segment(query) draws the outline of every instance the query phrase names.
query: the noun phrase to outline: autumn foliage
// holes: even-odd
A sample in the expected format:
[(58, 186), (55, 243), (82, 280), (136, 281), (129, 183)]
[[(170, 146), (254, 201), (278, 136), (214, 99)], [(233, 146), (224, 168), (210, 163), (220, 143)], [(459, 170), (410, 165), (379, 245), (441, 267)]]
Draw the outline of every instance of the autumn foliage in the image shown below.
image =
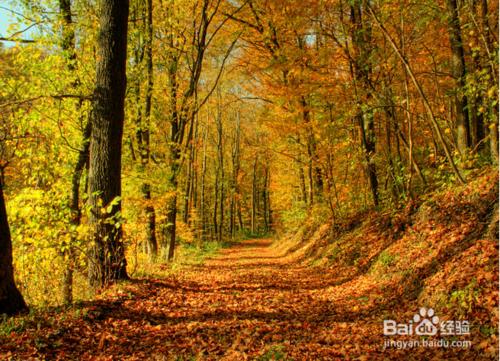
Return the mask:
[[(16, 298), (15, 306), (1, 311), (12, 315), (30, 309), (32, 313), (2, 320), (0, 327), (0, 359), (215, 359), (238, 360), (403, 359), (411, 352), (413, 359), (496, 359), (498, 355), (498, 2), (485, 0), (382, 1), (368, 0), (135, 0), (126, 1), (46, 0), (2, 6), (10, 26), (0, 36), (0, 199), (8, 217), (2, 214), (0, 246), (0, 301)], [(471, 328), (465, 348), (384, 349), (383, 319), (409, 321), (421, 307), (431, 308), (443, 320), (469, 320)]]

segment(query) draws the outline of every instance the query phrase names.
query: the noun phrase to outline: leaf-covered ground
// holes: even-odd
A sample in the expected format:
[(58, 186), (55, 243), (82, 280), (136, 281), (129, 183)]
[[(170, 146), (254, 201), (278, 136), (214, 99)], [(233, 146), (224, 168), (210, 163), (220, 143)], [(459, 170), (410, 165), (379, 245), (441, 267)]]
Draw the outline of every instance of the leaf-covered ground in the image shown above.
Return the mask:
[(495, 350), (488, 341), (481, 347), (466, 349), (422, 348), (407, 350), (384, 349), (384, 337), (382, 333), (382, 320), (388, 315), (394, 315), (402, 322), (411, 318), (415, 311), (414, 304), (386, 302), (379, 286), (366, 284), (358, 275), (347, 282), (345, 273), (333, 268), (317, 268), (305, 266), (292, 257), (285, 256), (272, 246), (270, 240), (248, 240), (225, 250), (202, 265), (191, 265), (165, 279), (143, 279), (122, 285), (99, 300), (63, 312), (56, 310), (45, 312), (43, 318), (34, 318), (14, 327), (11, 333), (0, 336), (0, 359), (25, 360), (246, 360), (284, 359), (289, 360), (412, 360), (495, 359)]

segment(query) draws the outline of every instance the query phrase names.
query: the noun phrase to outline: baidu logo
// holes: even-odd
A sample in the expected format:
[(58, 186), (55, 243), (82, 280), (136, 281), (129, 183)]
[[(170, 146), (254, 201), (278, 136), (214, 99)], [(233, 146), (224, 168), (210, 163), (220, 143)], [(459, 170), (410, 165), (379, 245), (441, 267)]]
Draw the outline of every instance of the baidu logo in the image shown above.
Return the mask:
[(431, 308), (427, 309), (423, 307), (419, 311), (419, 313), (415, 314), (413, 318), (414, 323), (416, 323), (415, 330), (415, 335), (424, 335), (433, 336), (437, 334), (438, 330), (438, 326), (435, 326), (439, 324), (439, 317), (434, 315), (434, 310)]
[(394, 320), (383, 320), (383, 333), (385, 336), (406, 335), (429, 336), (434, 336), (438, 334), (443, 335), (465, 335), (469, 334), (469, 322), (465, 320), (461, 321), (441, 321), (432, 308), (428, 308), (422, 307), (413, 317), (408, 323), (398, 323)]

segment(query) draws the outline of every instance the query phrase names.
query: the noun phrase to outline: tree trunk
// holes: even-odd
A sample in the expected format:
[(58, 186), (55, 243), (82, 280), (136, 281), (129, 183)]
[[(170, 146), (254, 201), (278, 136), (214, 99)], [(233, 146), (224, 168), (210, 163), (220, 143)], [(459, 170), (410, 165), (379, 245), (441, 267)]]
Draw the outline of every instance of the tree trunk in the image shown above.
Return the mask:
[(167, 227), (166, 227), (169, 239), (169, 247), (167, 260), (170, 262), (173, 260), (176, 243), (176, 228), (177, 206), (177, 194), (175, 191), (168, 203), (167, 220)]
[(234, 239), (236, 232), (236, 210), (237, 196), (239, 192), (238, 180), (238, 176), (240, 171), (240, 136), (241, 132), (240, 121), (240, 114), (238, 111), (237, 116), (235, 134), (235, 138), (232, 151), (232, 169), (231, 192), (230, 217), (230, 233), (232, 238)]
[(251, 216), (251, 231), (253, 236), (256, 232), (256, 208), (257, 186), (257, 167), (258, 157), (256, 157), (254, 161), (253, 169), (252, 186), (252, 196), (251, 200), (252, 205)]
[(129, 5), (128, 0), (102, 0), (100, 12), (100, 30), (98, 42), (98, 50), (92, 122), (92, 130), (90, 146), (89, 179), (89, 197), (91, 208), (91, 214), (90, 221), (92, 229), (91, 262), (89, 266), (89, 281), (92, 286), (97, 287), (104, 286), (115, 280), (127, 279), (125, 252), (122, 241), (121, 210), (121, 161), (124, 118), (124, 104), (126, 84), (127, 33)]
[(225, 196), (224, 181), (225, 181), (224, 166), (223, 130), (222, 118), (220, 92), (218, 88), (218, 113), (216, 118), (217, 122), (217, 132), (218, 136), (217, 145), (218, 162), (217, 171), (219, 175), (219, 179), (218, 183), (220, 186), (219, 197), (219, 214), (218, 229), (217, 238), (218, 242), (222, 242), (223, 231), (224, 227), (224, 201)]
[[(169, 188), (173, 193), (167, 203), (167, 222), (166, 229), (168, 236), (169, 247), (168, 252), (167, 261), (170, 262), (173, 260), (176, 243), (176, 230), (177, 208), (178, 175), (179, 169), (179, 163), (181, 156), (179, 148), (172, 142), (170, 148), (170, 174), (168, 180)], [(177, 134), (177, 130), (174, 124), (172, 124), (171, 134), (172, 138)]]
[(357, 118), (360, 130), (360, 134), (366, 165), (366, 171), (368, 176), (369, 184), (374, 206), (378, 206), (379, 202), (378, 185), (378, 180), (376, 166), (374, 162), (375, 148), (375, 140), (373, 116), (373, 112), (369, 111), (370, 112), (363, 112), (357, 115)]
[(351, 7), (352, 39), (354, 51), (353, 75), (356, 89), (359, 83), (367, 93), (363, 95), (357, 93), (358, 103), (360, 108), (356, 118), (360, 131), (360, 136), (366, 165), (365, 166), (374, 205), (378, 206), (379, 202), (378, 185), (378, 180), (376, 166), (374, 160), (376, 148), (376, 141), (374, 129), (374, 118), (373, 111), (365, 109), (370, 106), (369, 102), (372, 97), (370, 93), (371, 86), (370, 82), (371, 68), (370, 60), (371, 32), (371, 25), (368, 19), (363, 19), (362, 15), (368, 5), (365, 0), (356, 0)]
[(202, 242), (205, 238), (206, 227), (205, 204), (205, 183), (207, 167), (207, 143), (208, 129), (206, 128), (204, 129), (203, 144), (202, 170), (200, 184), (201, 189), (200, 190), (200, 224), (199, 229), (201, 234), (199, 238)]
[(490, 146), (490, 150), (492, 158), (495, 162), (496, 163), (498, 163), (499, 157), (499, 148), (498, 139), (499, 135), (498, 124), (498, 120), (494, 120), (496, 121), (493, 121), (489, 128)]
[(308, 203), (307, 195), (305, 178), (304, 171), (302, 164), (303, 163), (298, 162), (299, 180), (300, 184), (301, 198), (301, 202), (302, 200), (306, 206)]
[[(88, 161), (89, 151), (89, 142), (91, 127), (90, 119), (88, 120), (84, 128), (82, 136), (82, 143), (72, 175), (72, 188), (69, 202), (71, 214), (70, 222), (75, 229), (80, 225), (81, 219), (81, 211), (79, 203), (80, 197), (80, 186), (82, 174)], [(70, 0), (59, 0), (59, 10), (62, 21), (62, 32), (63, 36), (61, 44), (61, 48), (65, 53), (67, 64), (67, 69), (71, 72), (76, 71), (76, 63), (75, 36), (72, 17)], [(63, 302), (66, 304), (71, 304), (73, 300), (73, 294), (74, 252), (75, 254), (74, 245), (77, 241), (75, 233), (73, 231), (67, 250), (63, 252), (66, 264), (63, 273), (63, 278), (62, 282), (63, 286)], [(79, 82), (77, 79), (72, 85), (76, 88), (79, 84)], [(78, 112), (81, 108), (81, 100), (76, 109)]]
[(454, 105), (456, 117), (457, 147), (462, 156), (465, 156), (471, 143), (467, 98), (463, 94), (465, 83), (466, 68), (465, 65), (465, 59), (458, 9), (457, 0), (447, 0), (449, 35), (452, 54), (452, 73), (455, 79), (456, 85), (454, 97)]
[(213, 219), (213, 225), (211, 233), (212, 233), (211, 238), (213, 239), (217, 239), (218, 235), (218, 212), (219, 204), (218, 206), (219, 196), (219, 183), (220, 181), (219, 176), (219, 172), (217, 168), (217, 164), (215, 159), (214, 162), (214, 167), (216, 170), (216, 172), (214, 180), (214, 199), (213, 216), (212, 221)]
[(185, 224), (189, 224), (191, 201), (193, 190), (194, 166), (195, 152), (195, 148), (194, 144), (196, 137), (194, 134), (194, 128), (197, 126), (196, 117), (192, 121), (188, 136), (187, 145), (189, 155), (187, 158), (187, 165), (184, 192), (183, 217), (183, 221)]
[[(89, 119), (83, 133), (83, 142), (82, 147), (79, 151), (78, 158), (73, 171), (72, 178), (72, 189), (70, 203), (71, 218), (70, 221), (75, 228), (79, 226), (81, 222), (81, 209), (79, 204), (80, 200), (80, 185), (83, 171), (89, 159), (89, 141), (91, 133), (91, 123)], [(77, 240), (75, 235), (72, 235), (70, 242), (69, 250), (66, 255), (68, 259), (63, 276), (63, 302), (66, 304), (71, 304), (73, 300), (73, 294), (72, 290), (73, 286), (74, 260), (74, 251), (73, 246)]]
[(3, 183), (0, 181), (0, 314), (13, 315), (27, 310), (27, 306), (21, 294), (15, 285), (13, 269), (12, 248), (12, 244), (5, 203), (3, 192)]
[[(140, 128), (141, 136), (141, 161), (143, 169), (148, 166), (150, 155), (150, 131), (153, 83), (153, 56), (152, 52), (153, 44), (153, 5), (152, 0), (147, 0), (146, 33), (146, 43), (145, 48), (146, 60), (147, 78), (146, 87), (145, 108), (144, 112), (145, 124)], [(156, 217), (154, 205), (148, 204), (145, 208), (145, 213), (147, 222), (146, 233), (149, 254), (152, 260), (156, 259), (158, 250), (158, 242), (156, 236)], [(144, 182), (142, 186), (142, 192), (144, 200), (148, 203), (151, 201), (151, 186), (148, 182)]]
[(194, 170), (193, 165), (194, 157), (194, 148), (192, 142), (189, 147), (189, 157), (187, 160), (187, 166), (185, 184), (184, 189), (185, 189), (184, 193), (183, 216), (183, 223), (188, 224), (190, 217), (190, 203), (192, 194), (193, 178), (193, 174)]
[(302, 95), (300, 102), (302, 109), (302, 120), (306, 126), (307, 138), (306, 136), (307, 144), (307, 149), (309, 160), (310, 195), (309, 199), (312, 206), (314, 199), (320, 200), (322, 198), (323, 190), (323, 177), (317, 150), (317, 143), (314, 135), (313, 126), (311, 122), (311, 116), (308, 103), (305, 97)]
[(264, 170), (264, 178), (263, 197), (264, 219), (265, 229), (266, 233), (270, 232), (272, 228), (272, 215), (270, 200), (270, 193), (269, 189), (270, 179), (270, 171), (269, 166), (267, 163)]

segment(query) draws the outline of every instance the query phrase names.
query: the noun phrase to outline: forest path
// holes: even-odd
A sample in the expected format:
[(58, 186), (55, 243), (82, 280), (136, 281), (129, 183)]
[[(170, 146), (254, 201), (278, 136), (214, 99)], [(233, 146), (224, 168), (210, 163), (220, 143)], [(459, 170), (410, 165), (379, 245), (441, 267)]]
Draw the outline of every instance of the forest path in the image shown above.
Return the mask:
[(360, 301), (350, 296), (332, 297), (342, 285), (338, 285), (333, 272), (305, 266), (279, 254), (271, 245), (271, 239), (247, 240), (224, 250), (201, 265), (191, 265), (167, 278), (135, 280), (115, 296), (90, 303), (76, 319), (59, 319), (55, 325), (21, 334), (8, 345), (0, 345), (0, 355), (22, 355), (21, 359), (32, 359), (125, 360), (244, 360), (248, 359), (333, 360), (341, 358), (366, 359), (366, 354), (370, 354), (370, 359), (382, 358), (382, 342), (380, 322), (353, 310), (352, 304)]
[[(188, 267), (171, 278), (153, 281), (148, 280), (141, 296), (123, 303), (119, 312), (131, 327), (124, 335), (122, 329), (113, 341), (101, 349), (107, 354), (117, 355), (127, 349), (131, 350), (124, 357), (143, 359), (147, 357), (154, 359), (186, 359), (241, 360), (285, 356), (289, 359), (330, 360), (345, 354), (356, 346), (343, 343), (347, 337), (354, 343), (363, 344), (373, 331), (363, 325), (353, 334), (353, 330), (346, 321), (350, 313), (338, 305), (330, 303), (323, 292), (326, 287), (338, 282), (332, 274), (327, 276), (323, 270), (308, 267), (283, 256), (272, 247), (272, 239), (253, 239), (236, 244), (201, 264)], [(119, 315), (113, 314), (109, 318), (120, 319)], [(379, 350), (381, 345), (377, 344), (373, 347)]]

